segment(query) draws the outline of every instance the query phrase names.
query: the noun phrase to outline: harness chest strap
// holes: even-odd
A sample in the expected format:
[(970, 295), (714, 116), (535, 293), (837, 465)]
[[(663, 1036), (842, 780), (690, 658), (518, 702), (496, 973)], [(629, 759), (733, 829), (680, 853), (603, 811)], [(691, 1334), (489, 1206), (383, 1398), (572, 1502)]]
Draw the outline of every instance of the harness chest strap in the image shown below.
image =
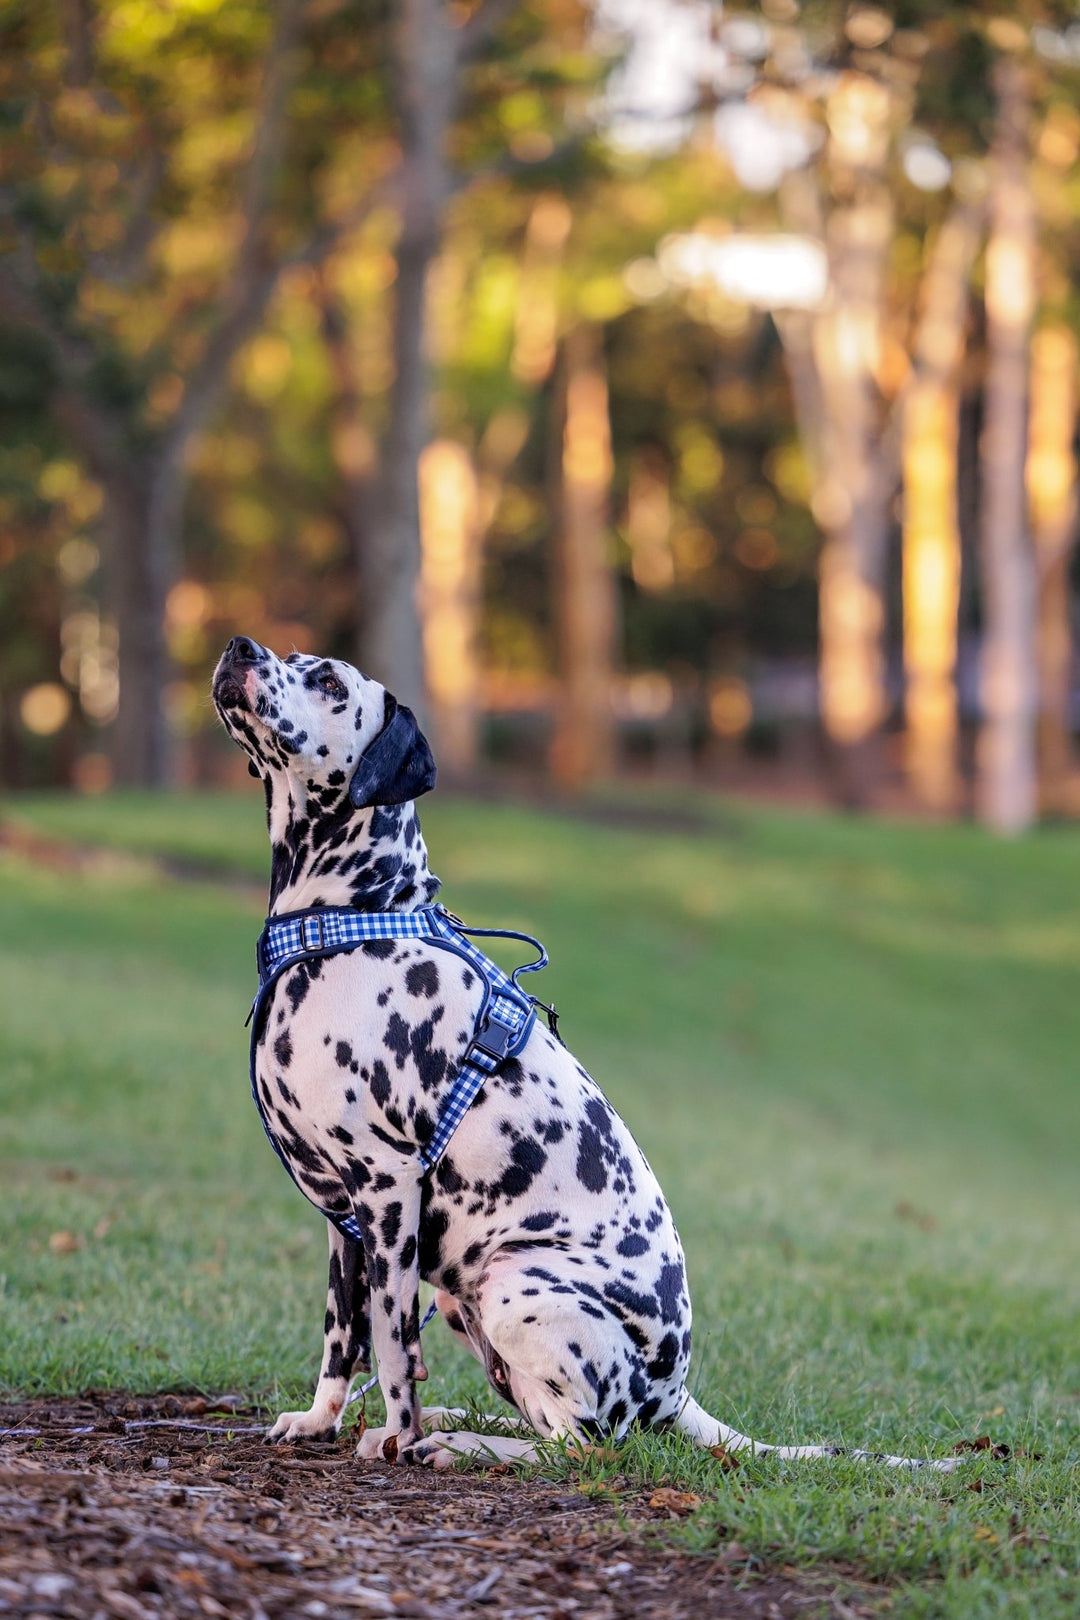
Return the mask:
[[(434, 1170), (487, 1078), (524, 1047), (535, 1022), (537, 1001), (517, 984), (519, 974), (541, 970), (549, 961), (542, 945), (531, 936), (507, 930), (470, 929), (440, 904), (409, 912), (365, 912), (349, 908), (315, 908), (268, 918), (255, 948), (260, 984), (251, 1012), (250, 1077), (253, 1097), (268, 1138), (291, 1177), (296, 1179), (270, 1127), (256, 1080), (256, 1050), (267, 1012), (270, 991), (280, 976), (298, 963), (348, 951), (370, 940), (421, 940), (460, 957), (474, 970), (485, 989), (473, 1033), (430, 1138), (417, 1152), (426, 1174)], [(537, 959), (507, 974), (472, 944), (466, 933), (523, 940), (538, 949)], [(320, 1211), (355, 1243), (363, 1240), (356, 1218), (324, 1210)]]

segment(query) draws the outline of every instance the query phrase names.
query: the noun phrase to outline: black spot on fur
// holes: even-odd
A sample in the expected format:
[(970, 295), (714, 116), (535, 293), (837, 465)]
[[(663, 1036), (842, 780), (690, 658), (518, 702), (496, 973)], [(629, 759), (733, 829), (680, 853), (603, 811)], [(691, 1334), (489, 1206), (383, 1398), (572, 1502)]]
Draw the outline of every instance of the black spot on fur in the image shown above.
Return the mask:
[(396, 1011), (391, 1014), (382, 1043), (394, 1054), (398, 1068), (403, 1069), (409, 1053), (410, 1028)]
[(578, 1180), (585, 1189), (597, 1194), (603, 1191), (607, 1184), (607, 1174), (600, 1137), (593, 1127), (581, 1122), (578, 1131), (578, 1155), (575, 1169)]
[(630, 1233), (624, 1236), (617, 1245), (617, 1251), (622, 1257), (633, 1258), (648, 1252), (650, 1246), (647, 1240), (639, 1234)]
[(437, 994), (439, 987), (439, 977), (436, 965), (429, 961), (424, 961), (412, 965), (406, 972), (406, 990), (411, 996), (431, 998)]

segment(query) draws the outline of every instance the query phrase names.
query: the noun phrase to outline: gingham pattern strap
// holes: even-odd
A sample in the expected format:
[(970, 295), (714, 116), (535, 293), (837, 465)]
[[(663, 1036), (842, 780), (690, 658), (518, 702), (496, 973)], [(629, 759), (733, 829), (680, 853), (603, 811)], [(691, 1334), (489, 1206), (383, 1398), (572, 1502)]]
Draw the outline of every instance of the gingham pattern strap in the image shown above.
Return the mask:
[[(433, 1171), (443, 1156), (455, 1132), (487, 1079), (524, 1046), (537, 1016), (531, 996), (466, 937), (465, 926), (438, 904), (409, 912), (364, 912), (347, 908), (316, 908), (267, 920), (256, 951), (261, 988), (256, 1004), (276, 978), (295, 962), (348, 950), (367, 941), (383, 939), (428, 940), (467, 960), (486, 988), (475, 1030), (429, 1140), (418, 1152), (426, 1171)], [(331, 1216), (340, 1230), (355, 1241), (361, 1241), (360, 1229), (353, 1216)], [(539, 945), (540, 959), (528, 969), (547, 963), (546, 954)], [(507, 937), (523, 938), (537, 945), (530, 937), (514, 934)], [(256, 1091), (255, 1100), (262, 1114), (262, 1106)], [(481, 930), (486, 934), (498, 935), (497, 930)]]
[(433, 1169), (441, 1159), (455, 1131), (487, 1079), (524, 1046), (536, 1017), (533, 1002), (500, 968), (463, 937), (442, 908), (433, 908), (434, 929), (451, 943), (456, 952), (466, 957), (487, 983), (488, 993), (470, 1044), (443, 1107), (433, 1135), (419, 1153), (427, 1169)]
[(322, 952), (334, 952), (369, 941), (384, 939), (423, 939), (432, 937), (434, 907), (427, 907), (411, 912), (365, 912), (348, 908), (320, 908), (267, 919), (259, 945), (259, 972), (263, 980), (273, 975), (292, 958), (299, 959)]

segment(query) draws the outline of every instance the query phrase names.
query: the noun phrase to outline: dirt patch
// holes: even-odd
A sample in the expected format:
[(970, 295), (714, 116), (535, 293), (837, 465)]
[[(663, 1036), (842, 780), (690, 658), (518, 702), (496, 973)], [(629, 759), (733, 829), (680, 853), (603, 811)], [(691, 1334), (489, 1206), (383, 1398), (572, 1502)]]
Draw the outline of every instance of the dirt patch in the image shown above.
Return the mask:
[(350, 1445), (273, 1447), (264, 1442), (256, 1413), (239, 1405), (220, 1413), (200, 1401), (99, 1396), (73, 1401), (0, 1402), (0, 1613), (30, 1617), (244, 1617), (248, 1620), (311, 1617), (399, 1616), (448, 1620), (456, 1616), (564, 1617), (568, 1620), (704, 1620), (805, 1620), (868, 1615), (874, 1608), (847, 1580), (759, 1569), (734, 1543), (698, 1556), (665, 1547), (661, 1528), (670, 1508), (649, 1504), (652, 1493), (629, 1490), (613, 1503), (578, 1489), (508, 1474), (442, 1474), (353, 1462)]

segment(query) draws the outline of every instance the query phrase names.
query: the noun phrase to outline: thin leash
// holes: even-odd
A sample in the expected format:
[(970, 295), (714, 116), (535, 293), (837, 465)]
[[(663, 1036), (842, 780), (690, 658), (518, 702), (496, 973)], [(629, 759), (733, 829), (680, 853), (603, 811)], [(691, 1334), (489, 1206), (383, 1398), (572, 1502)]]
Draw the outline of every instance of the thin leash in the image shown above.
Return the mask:
[[(366, 1395), (379, 1385), (380, 1378), (377, 1370), (366, 1382), (348, 1396), (346, 1406), (366, 1399)], [(423, 1332), (437, 1314), (437, 1306), (434, 1299), (429, 1306), (421, 1323), (419, 1331)]]

